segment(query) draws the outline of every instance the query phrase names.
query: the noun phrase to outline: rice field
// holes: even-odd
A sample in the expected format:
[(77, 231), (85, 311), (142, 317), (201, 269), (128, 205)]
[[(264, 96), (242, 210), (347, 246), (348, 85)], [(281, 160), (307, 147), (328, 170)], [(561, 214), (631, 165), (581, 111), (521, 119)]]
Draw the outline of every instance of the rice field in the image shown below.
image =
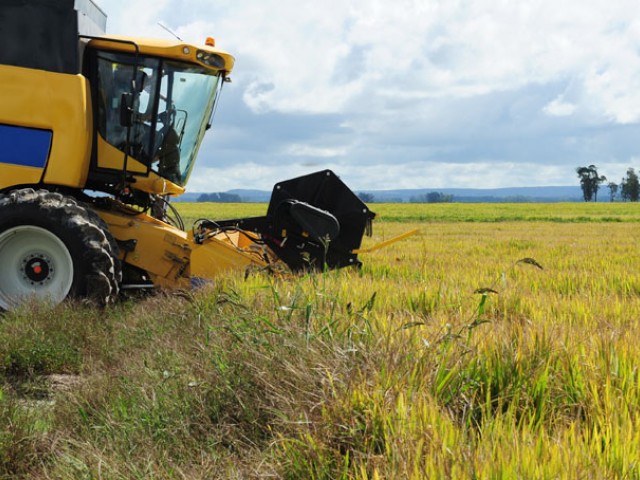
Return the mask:
[[(379, 215), (364, 248), (416, 227), (420, 233), (387, 248), (361, 256), (364, 268), (311, 275), (275, 277), (262, 274), (231, 276), (198, 291), (127, 299), (103, 312), (76, 303), (52, 308), (35, 305), (4, 315), (0, 323), (0, 379), (0, 478), (191, 478), (380, 479), (640, 478), (640, 236), (640, 210), (635, 203), (370, 205)], [(188, 224), (200, 216), (217, 219), (264, 214), (267, 205), (178, 204)]]

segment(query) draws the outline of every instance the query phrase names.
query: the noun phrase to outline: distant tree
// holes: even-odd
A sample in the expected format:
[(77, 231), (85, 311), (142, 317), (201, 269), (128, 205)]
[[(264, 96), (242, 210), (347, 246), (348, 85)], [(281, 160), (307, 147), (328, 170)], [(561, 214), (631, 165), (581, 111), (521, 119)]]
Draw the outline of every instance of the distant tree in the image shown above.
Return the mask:
[(623, 201), (628, 201), (637, 202), (640, 197), (640, 182), (638, 176), (633, 168), (628, 168), (626, 175), (622, 180), (620, 187), (621, 193), (621, 197)]
[(597, 167), (594, 164), (587, 167), (577, 167), (576, 172), (580, 180), (581, 187), (583, 192), (583, 197), (585, 201), (597, 201), (597, 194), (600, 184), (606, 181), (606, 177), (598, 175)]
[(453, 201), (453, 195), (440, 192), (429, 192), (429, 193), (412, 196), (409, 201), (412, 203), (449, 203)]
[(619, 185), (613, 182), (609, 182), (607, 185), (608, 189), (609, 187), (610, 195), (610, 201), (614, 203), (618, 190)]
[(372, 193), (364, 192), (359, 192), (357, 195), (360, 200), (365, 203), (374, 203), (375, 199), (374, 195)]
[(440, 203), (441, 201), (442, 196), (440, 192), (431, 192), (427, 194), (427, 203)]

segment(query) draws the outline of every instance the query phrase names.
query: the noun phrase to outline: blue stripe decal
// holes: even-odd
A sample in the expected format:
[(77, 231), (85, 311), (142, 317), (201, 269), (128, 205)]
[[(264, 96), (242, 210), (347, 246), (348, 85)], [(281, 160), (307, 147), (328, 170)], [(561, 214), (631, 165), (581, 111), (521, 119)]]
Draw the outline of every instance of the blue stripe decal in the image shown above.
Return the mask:
[(48, 158), (51, 145), (52, 135), (52, 131), (39, 129), (0, 125), (0, 163), (4, 163), (31, 167), (44, 168)]

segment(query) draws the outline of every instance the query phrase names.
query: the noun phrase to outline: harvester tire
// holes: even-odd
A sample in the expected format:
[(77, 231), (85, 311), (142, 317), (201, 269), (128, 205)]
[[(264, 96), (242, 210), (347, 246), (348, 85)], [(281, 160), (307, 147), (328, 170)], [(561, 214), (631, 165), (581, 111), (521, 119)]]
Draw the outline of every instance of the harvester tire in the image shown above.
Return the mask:
[(101, 306), (111, 303), (117, 298), (122, 277), (121, 266), (118, 256), (118, 246), (103, 220), (88, 206), (72, 197), (55, 192), (25, 188), (0, 195), (0, 310), (10, 310), (30, 299), (43, 300), (57, 304), (68, 298), (86, 299)]

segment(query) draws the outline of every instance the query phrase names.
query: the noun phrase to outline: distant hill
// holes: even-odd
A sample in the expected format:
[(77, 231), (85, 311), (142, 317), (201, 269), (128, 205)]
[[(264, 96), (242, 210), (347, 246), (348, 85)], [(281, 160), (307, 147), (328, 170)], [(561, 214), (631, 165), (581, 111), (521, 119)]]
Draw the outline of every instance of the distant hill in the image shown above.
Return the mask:
[(200, 192), (187, 192), (178, 197), (177, 197), (176, 201), (183, 202), (196, 202), (198, 198), (202, 193)]
[[(432, 192), (439, 192), (449, 195), (453, 195), (453, 202), (567, 202), (582, 201), (582, 189), (578, 186), (543, 186), (539, 187), (517, 187), (486, 189), (456, 188), (432, 188), (381, 190), (357, 190), (356, 193), (365, 192), (373, 195), (375, 202), (409, 202), (412, 198)], [(234, 189), (224, 193), (239, 195), (243, 202), (269, 202), (271, 191), (244, 189)], [(203, 192), (190, 192), (179, 197), (179, 201), (190, 202), (195, 202)], [(608, 200), (608, 190), (601, 188), (599, 198), (603, 201)]]
[[(439, 192), (449, 195), (453, 195), (453, 202), (565, 202), (582, 201), (582, 189), (578, 186), (543, 186), (539, 187), (515, 187), (488, 189), (454, 188), (414, 189), (405, 189), (377, 191), (376, 190), (366, 191), (374, 196), (375, 201), (380, 202), (396, 201), (409, 202), (411, 198), (433, 192)], [(606, 193), (601, 190), (601, 194)]]

